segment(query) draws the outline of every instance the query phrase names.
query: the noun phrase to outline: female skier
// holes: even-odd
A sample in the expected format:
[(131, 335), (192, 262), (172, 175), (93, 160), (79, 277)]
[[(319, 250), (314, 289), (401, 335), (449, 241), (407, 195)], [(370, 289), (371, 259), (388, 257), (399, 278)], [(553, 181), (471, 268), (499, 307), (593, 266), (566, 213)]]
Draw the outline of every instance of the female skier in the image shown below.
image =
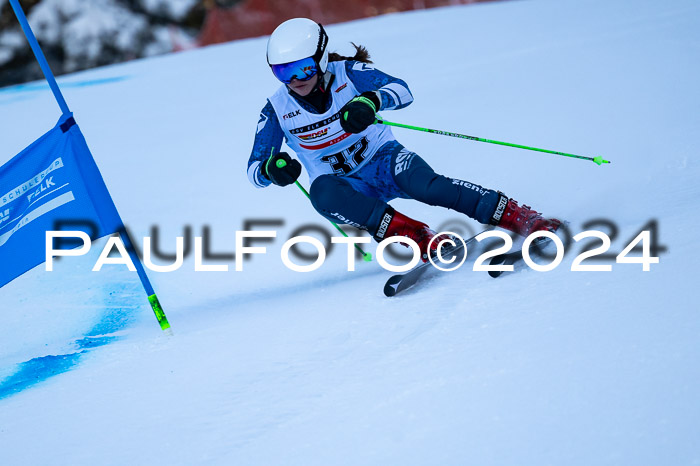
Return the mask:
[[(537, 230), (556, 230), (561, 223), (555, 219), (545, 219), (538, 213), (499, 192), (468, 182), (439, 175), (420, 157), (397, 142), (388, 126), (375, 124), (377, 111), (402, 109), (414, 100), (404, 81), (372, 68), (367, 49), (357, 45), (355, 57), (344, 57), (327, 51), (328, 37), (322, 25), (306, 18), (295, 18), (282, 23), (272, 34), (267, 45), (267, 60), (275, 77), (284, 84), (268, 100), (260, 115), (253, 148), (248, 164), (248, 177), (254, 185), (261, 188), (272, 184), (286, 186), (296, 181), (301, 172), (301, 163), (280, 150), (284, 138), (309, 173), (311, 202), (319, 213), (330, 220), (367, 230), (378, 241), (396, 235), (409, 237), (419, 245), (423, 260), (427, 260), (429, 244), (435, 233), (427, 225), (395, 211), (387, 202), (396, 198), (408, 198), (458, 211), (484, 224), (491, 224), (525, 236)], [(436, 249), (438, 241), (433, 241), (429, 248)]]

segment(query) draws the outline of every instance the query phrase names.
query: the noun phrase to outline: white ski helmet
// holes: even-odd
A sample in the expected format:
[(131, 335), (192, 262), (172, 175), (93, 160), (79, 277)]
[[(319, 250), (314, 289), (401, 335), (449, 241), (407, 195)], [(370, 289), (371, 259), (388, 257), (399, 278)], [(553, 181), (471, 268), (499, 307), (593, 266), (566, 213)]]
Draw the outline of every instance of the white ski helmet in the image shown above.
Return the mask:
[(295, 18), (286, 21), (279, 25), (273, 32), (268, 41), (267, 48), (267, 60), (269, 65), (285, 64), (306, 58), (313, 57), (321, 73), (326, 72), (328, 61), (328, 53), (327, 49), (328, 37), (322, 25), (306, 18)]

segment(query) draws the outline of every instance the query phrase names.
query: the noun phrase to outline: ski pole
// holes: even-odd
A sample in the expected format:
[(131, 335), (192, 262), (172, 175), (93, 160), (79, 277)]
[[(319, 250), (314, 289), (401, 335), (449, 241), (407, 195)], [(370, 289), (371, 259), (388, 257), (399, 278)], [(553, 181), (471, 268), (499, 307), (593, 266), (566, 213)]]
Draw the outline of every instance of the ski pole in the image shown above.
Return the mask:
[(481, 142), (496, 144), (511, 147), (536, 151), (540, 152), (592, 161), (599, 165), (612, 162), (602, 159), (602, 156), (593, 157), (589, 157), (572, 154), (527, 146), (482, 138), (456, 133), (414, 126), (391, 122), (381, 119), (377, 119), (376, 123), (381, 124), (437, 134), (460, 138)]
[[(357, 250), (362, 254), (364, 261), (368, 262), (372, 260), (372, 256), (371, 253), (366, 253), (359, 245), (355, 243), (354, 245)], [(296, 186), (310, 199), (310, 195), (306, 189), (298, 182), (300, 181), (295, 181)], [(328, 220), (343, 236), (348, 237), (347, 233), (342, 230), (334, 221)], [(286, 161), (281, 159), (276, 162), (277, 167), (282, 168), (286, 165)]]

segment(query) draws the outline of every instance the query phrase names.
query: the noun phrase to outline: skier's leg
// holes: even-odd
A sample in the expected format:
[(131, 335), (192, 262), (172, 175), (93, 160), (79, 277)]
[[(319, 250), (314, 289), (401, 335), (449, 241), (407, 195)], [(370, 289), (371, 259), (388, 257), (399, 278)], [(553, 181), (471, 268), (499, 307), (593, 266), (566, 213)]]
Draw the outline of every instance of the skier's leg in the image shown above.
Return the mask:
[(365, 195), (358, 190), (345, 178), (332, 175), (321, 175), (314, 180), (310, 188), (310, 198), (313, 206), (321, 215), (334, 222), (348, 224), (360, 228), (365, 229), (374, 234), (381, 220), (382, 215), (389, 205), (382, 200)]
[(383, 200), (369, 196), (359, 191), (356, 187), (363, 186), (360, 178), (346, 178), (330, 175), (322, 175), (315, 179), (310, 188), (310, 197), (313, 206), (320, 214), (332, 221), (351, 225), (366, 230), (378, 241), (391, 236), (405, 236), (414, 240), (422, 251), (423, 261), (427, 260), (427, 252), (429, 248), (433, 249), (437, 248), (438, 241), (429, 244), (435, 234), (427, 225), (410, 218), (396, 211)]
[(473, 218), (483, 224), (492, 224), (525, 236), (537, 230), (546, 230), (555, 231), (561, 223), (558, 219), (546, 219), (528, 206), (519, 206), (516, 200), (510, 199), (501, 192), (488, 189), (462, 180), (449, 178), (438, 174), (418, 155), (403, 148), (393, 154), (391, 167), (396, 184), (407, 194), (418, 201), (455, 210)]
[(421, 202), (436, 206), (440, 206), (460, 212), (484, 224), (490, 223), (499, 201), (500, 196), (499, 192), (484, 188), (478, 185), (457, 179), (452, 179), (436, 173), (421, 157), (405, 148), (402, 148), (392, 156), (392, 173), (397, 185), (412, 198)]

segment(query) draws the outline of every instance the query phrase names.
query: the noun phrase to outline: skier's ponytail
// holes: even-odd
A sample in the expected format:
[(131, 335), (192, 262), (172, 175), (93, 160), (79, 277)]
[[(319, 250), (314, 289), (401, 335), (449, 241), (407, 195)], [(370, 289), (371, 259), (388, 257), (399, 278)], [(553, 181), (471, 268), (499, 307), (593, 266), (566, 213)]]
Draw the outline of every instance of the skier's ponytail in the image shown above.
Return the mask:
[(356, 51), (355, 55), (352, 57), (343, 56), (337, 53), (333, 52), (329, 53), (329, 62), (340, 61), (346, 60), (357, 61), (369, 64), (374, 63), (370, 60), (370, 56), (368, 50), (364, 46), (358, 45), (351, 43)]

